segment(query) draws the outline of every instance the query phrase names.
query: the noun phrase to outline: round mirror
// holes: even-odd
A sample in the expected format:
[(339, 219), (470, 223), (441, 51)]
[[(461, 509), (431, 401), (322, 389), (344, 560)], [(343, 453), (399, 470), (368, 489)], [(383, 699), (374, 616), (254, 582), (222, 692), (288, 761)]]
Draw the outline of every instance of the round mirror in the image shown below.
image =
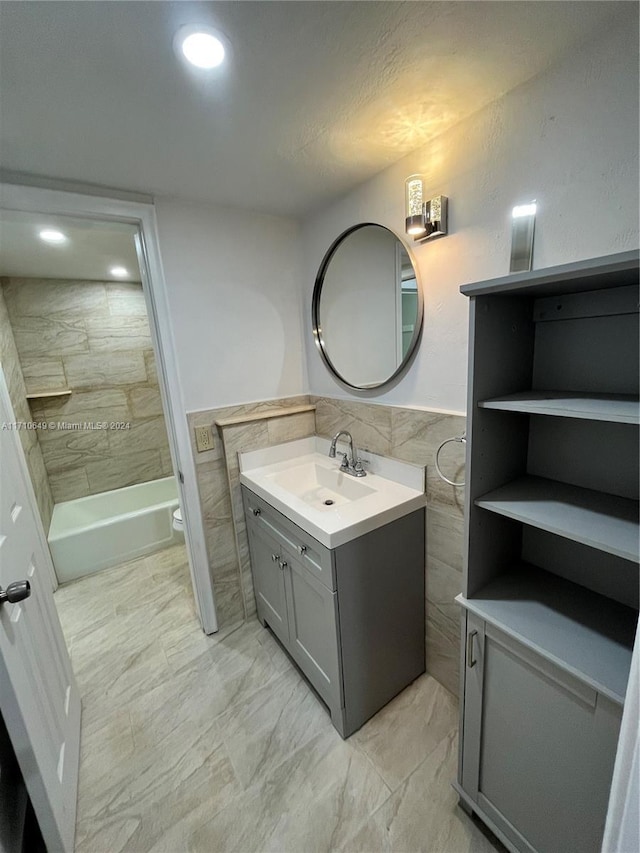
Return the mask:
[(365, 390), (382, 386), (398, 375), (407, 364), (418, 343), (422, 324), (423, 306), (422, 294), (413, 263), (403, 242), (389, 229), (373, 223), (363, 223), (350, 228), (338, 237), (325, 255), (317, 275), (313, 297), (312, 313), (314, 336), (324, 362), (339, 380), (353, 388)]

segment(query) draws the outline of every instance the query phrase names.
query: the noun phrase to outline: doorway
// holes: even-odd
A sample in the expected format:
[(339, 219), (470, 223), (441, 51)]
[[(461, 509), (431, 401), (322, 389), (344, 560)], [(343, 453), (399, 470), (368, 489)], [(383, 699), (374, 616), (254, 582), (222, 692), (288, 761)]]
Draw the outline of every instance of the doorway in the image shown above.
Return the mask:
[[(108, 234), (112, 242), (116, 233), (132, 235), (139, 278), (137, 294), (114, 310), (135, 311), (146, 305), (151, 346), (145, 348), (147, 378), (154, 369), (166, 429), (168, 452), (165, 445), (162, 456), (163, 471), (174, 474), (182, 520), (190, 578), (198, 619), (205, 634), (216, 633), (217, 627), (214, 593), (208, 565), (201, 511), (190, 439), (176, 363), (166, 289), (159, 250), (154, 210), (150, 199), (120, 193), (114, 198), (4, 183), (0, 185), (0, 216), (29, 215), (42, 226), (40, 230), (62, 230), (55, 227), (56, 217), (71, 218), (88, 232)], [(111, 260), (103, 245), (100, 255), (101, 267), (123, 267), (129, 273), (127, 266), (135, 267), (131, 255), (124, 261)], [(138, 402), (144, 407), (145, 401), (158, 407), (158, 395), (140, 388)], [(164, 484), (165, 494), (156, 494), (152, 502), (162, 504), (169, 500)], [(127, 438), (123, 430), (114, 443), (126, 446)], [(133, 369), (141, 371), (139, 358)], [(109, 424), (122, 422), (115, 418)], [(51, 579), (55, 589), (57, 579)], [(139, 460), (138, 467), (145, 465)]]
[[(184, 627), (197, 631), (199, 626), (189, 582), (189, 569), (177, 483), (172, 463), (148, 315), (135, 243), (137, 228), (131, 224), (4, 210), (0, 214), (0, 357), (41, 520), (55, 568), (54, 598), (81, 687), (83, 680), (77, 643), (90, 636), (89, 653), (83, 657), (91, 672), (90, 689), (95, 693), (97, 660), (93, 660), (94, 638), (103, 618), (108, 618), (112, 630), (126, 601), (147, 602), (149, 619), (159, 600), (185, 605), (174, 614)], [(110, 630), (110, 647), (121, 660), (130, 644), (124, 627), (120, 639)]]

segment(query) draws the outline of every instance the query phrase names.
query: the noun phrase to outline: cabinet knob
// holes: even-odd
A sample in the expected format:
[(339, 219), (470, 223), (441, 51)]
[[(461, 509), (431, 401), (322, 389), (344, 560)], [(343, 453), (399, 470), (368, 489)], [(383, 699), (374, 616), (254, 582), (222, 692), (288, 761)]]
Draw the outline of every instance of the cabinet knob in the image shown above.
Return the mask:
[(272, 554), (271, 557), (272, 561), (275, 562), (279, 561), (280, 559), (280, 555), (274, 554)]
[(288, 565), (286, 561), (281, 561), (279, 564), (281, 570), (284, 570), (287, 566)]
[(259, 508), (254, 508), (252, 511), (254, 516), (258, 516), (261, 515), (261, 509)]
[(304, 555), (306, 553), (307, 549), (307, 547), (305, 546), (297, 546), (297, 550), (300, 555)]

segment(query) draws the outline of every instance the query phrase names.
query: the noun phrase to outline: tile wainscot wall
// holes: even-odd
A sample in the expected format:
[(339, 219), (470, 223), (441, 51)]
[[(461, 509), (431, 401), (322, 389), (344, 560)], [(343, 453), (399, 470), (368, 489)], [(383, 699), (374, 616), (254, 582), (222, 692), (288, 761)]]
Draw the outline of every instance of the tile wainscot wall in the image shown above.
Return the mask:
[[(210, 569), (215, 589), (218, 619), (221, 628), (254, 616), (256, 610), (239, 481), (238, 452), (263, 448), (286, 441), (313, 435), (315, 431), (314, 411), (309, 409), (309, 396), (292, 397), (189, 413), (188, 418), (204, 522)], [(214, 448), (198, 454), (195, 444), (195, 426), (213, 426)]]
[[(462, 589), (462, 561), (464, 489), (450, 486), (438, 477), (433, 463), (436, 450), (444, 439), (462, 435), (465, 428), (465, 417), (416, 409), (321, 397), (300, 396), (192, 413), (188, 415), (203, 512), (211, 572), (216, 592), (220, 626), (224, 627), (255, 615), (255, 603), (239, 480), (238, 452), (262, 448), (315, 434), (330, 438), (340, 429), (350, 430), (358, 447), (427, 467), (426, 584), (426, 638), (427, 670), (455, 695), (458, 691), (459, 616), (454, 598)], [(448, 477), (456, 482), (464, 479), (464, 446), (455, 442), (443, 450), (441, 461)], [(194, 426), (213, 425), (215, 447), (201, 454), (195, 451)]]
[(33, 421), (80, 423), (91, 422), (129, 422), (129, 429), (39, 430), (37, 437), (55, 503), (164, 477), (173, 473), (142, 286), (134, 283), (17, 278), (3, 278), (1, 283), (26, 390), (29, 395), (71, 389), (71, 396), (32, 399), (30, 408)]

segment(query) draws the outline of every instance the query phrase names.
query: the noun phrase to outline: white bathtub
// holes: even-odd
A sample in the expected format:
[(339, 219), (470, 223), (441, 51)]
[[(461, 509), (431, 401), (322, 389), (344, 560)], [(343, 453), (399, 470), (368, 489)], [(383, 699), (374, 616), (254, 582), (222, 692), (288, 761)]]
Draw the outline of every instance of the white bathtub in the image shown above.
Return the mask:
[(179, 506), (176, 480), (173, 476), (162, 479), (55, 504), (48, 539), (58, 580), (63, 583), (159, 550), (184, 539), (172, 529), (172, 513)]

